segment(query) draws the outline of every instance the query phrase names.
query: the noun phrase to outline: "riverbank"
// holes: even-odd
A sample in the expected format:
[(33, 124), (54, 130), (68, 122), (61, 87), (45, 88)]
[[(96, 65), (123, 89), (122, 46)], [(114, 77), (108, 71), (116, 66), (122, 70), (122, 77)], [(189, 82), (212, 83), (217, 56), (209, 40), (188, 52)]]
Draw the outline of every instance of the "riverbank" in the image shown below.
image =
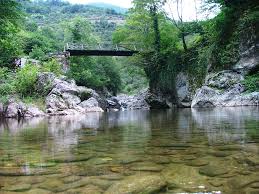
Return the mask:
[[(159, 92), (153, 93), (148, 90), (143, 91), (138, 94), (130, 96), (124, 94), (116, 96), (112, 96), (109, 92), (99, 92), (76, 84), (75, 80), (69, 79), (65, 76), (59, 76), (50, 72), (39, 72), (36, 77), (33, 90), (43, 99), (40, 107), (34, 103), (25, 103), (16, 96), (10, 96), (4, 103), (0, 103), (0, 117), (7, 118), (37, 117), (46, 116), (67, 115), (84, 114), (90, 112), (120, 111), (141, 109), (145, 110), (154, 109), (166, 109), (174, 107), (185, 108), (202, 108), (225, 107), (252, 106), (259, 106), (259, 93), (256, 88), (258, 87), (258, 79), (259, 57), (257, 49), (252, 47), (252, 48), (244, 50), (239, 61), (233, 67), (229, 69), (217, 72), (211, 72), (207, 74), (204, 85), (193, 92), (193, 87), (189, 81), (189, 77), (183, 73), (179, 73), (176, 79), (176, 86), (177, 100), (173, 102), (166, 98), (165, 95)], [(250, 85), (256, 85), (251, 90)]]
[[(34, 117), (55, 116), (76, 115), (80, 115), (92, 112), (97, 112), (135, 110), (164, 109), (175, 107), (182, 108), (190, 108), (192, 103), (192, 108), (205, 108), (222, 107), (226, 106), (230, 107), (245, 106), (259, 106), (259, 92), (254, 92), (250, 93), (246, 92), (245, 88), (242, 84), (243, 76), (235, 72), (225, 71), (213, 75), (209, 75), (205, 85), (200, 89), (197, 90), (197, 92), (189, 102), (185, 101), (177, 105), (171, 103), (161, 96), (153, 94), (147, 90), (135, 95), (131, 96), (123, 94), (116, 96), (112, 96), (108, 94), (99, 94), (94, 90), (81, 86), (77, 86), (74, 80), (69, 80), (64, 76), (58, 77), (51, 73), (39, 73), (37, 80), (36, 89), (41, 93), (45, 93), (42, 91), (48, 91), (47, 95), (43, 97), (44, 102), (41, 102), (45, 105), (40, 107), (34, 104), (27, 104), (16, 98), (11, 98), (5, 103), (0, 103), (0, 116), (3, 118), (15, 118)], [(186, 99), (185, 95), (189, 95), (188, 91), (187, 93), (182, 92), (188, 90), (187, 85), (184, 85), (177, 90), (182, 93), (181, 99)]]

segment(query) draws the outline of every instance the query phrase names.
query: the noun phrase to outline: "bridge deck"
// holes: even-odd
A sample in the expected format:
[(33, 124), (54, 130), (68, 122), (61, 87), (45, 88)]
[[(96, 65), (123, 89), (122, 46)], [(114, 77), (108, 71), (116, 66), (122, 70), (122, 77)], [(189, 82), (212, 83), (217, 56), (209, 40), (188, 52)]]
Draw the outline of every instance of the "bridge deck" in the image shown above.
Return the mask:
[(72, 50), (69, 49), (65, 51), (70, 53), (70, 56), (131, 56), (139, 52), (137, 51), (123, 51), (117, 50), (119, 51), (111, 50)]
[(73, 44), (67, 44), (65, 48), (64, 47), (64, 51), (69, 53), (71, 57), (72, 56), (131, 56), (139, 52), (134, 45), (122, 45), (104, 44), (100, 44), (93, 46), (92, 44), (91, 46), (82, 44), (77, 44), (71, 43)]

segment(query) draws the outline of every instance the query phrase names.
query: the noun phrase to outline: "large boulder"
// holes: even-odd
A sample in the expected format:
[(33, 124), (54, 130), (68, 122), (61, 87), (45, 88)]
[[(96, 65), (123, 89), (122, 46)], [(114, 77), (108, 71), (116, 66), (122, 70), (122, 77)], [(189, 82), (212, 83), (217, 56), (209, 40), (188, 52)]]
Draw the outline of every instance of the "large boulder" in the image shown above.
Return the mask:
[[(106, 101), (101, 98), (94, 90), (86, 88), (87, 87), (77, 86), (74, 80), (69, 80), (65, 77), (58, 78), (52, 79), (52, 83), (48, 83), (53, 87), (46, 98), (46, 105), (47, 113), (51, 115), (66, 115), (83, 114), (87, 112), (102, 112), (106, 107)], [(53, 76), (48, 76), (45, 74), (46, 77), (51, 77)]]
[(83, 108), (86, 112), (104, 112), (104, 110), (99, 106), (99, 102), (93, 97), (91, 97), (91, 98), (80, 103), (79, 106)]
[(156, 94), (150, 91), (147, 91), (145, 94), (145, 100), (148, 104), (150, 107), (150, 109), (165, 109), (170, 108), (170, 106), (163, 94), (158, 92)]
[(155, 94), (149, 91), (150, 90), (146, 90), (134, 95), (130, 95), (130, 96), (123, 94), (116, 96), (118, 97), (113, 97), (109, 99), (108, 100), (109, 107), (108, 108), (112, 110), (136, 110), (140, 109), (142, 110), (157, 109), (161, 109), (170, 108), (169, 104), (162, 94)]
[(205, 85), (197, 91), (192, 102), (192, 107), (195, 108), (218, 107), (224, 107), (245, 106), (259, 106), (259, 92), (247, 93), (245, 92), (245, 88), (242, 82), (244, 80), (244, 76), (238, 72), (227, 70), (229, 71), (224, 71), (217, 73), (209, 74), (206, 79)]
[(40, 94), (48, 94), (52, 89), (55, 82), (56, 77), (54, 73), (40, 73), (37, 78), (36, 87), (36, 91)]
[[(117, 107), (119, 105), (121, 110), (135, 110), (139, 109), (146, 110), (150, 109), (150, 107), (146, 101), (145, 100), (145, 95), (142, 93), (136, 95), (130, 96), (123, 94), (116, 97), (114, 98), (117, 100), (113, 100), (114, 104), (112, 106), (113, 109), (114, 105)], [(109, 103), (110, 105), (111, 107), (111, 103)]]
[(21, 102), (17, 102), (15, 99), (11, 99), (6, 103), (4, 104), (0, 103), (0, 116), (6, 118), (17, 118), (32, 117), (36, 117), (45, 116), (45, 113), (42, 111), (37, 107), (33, 105), (27, 105)]

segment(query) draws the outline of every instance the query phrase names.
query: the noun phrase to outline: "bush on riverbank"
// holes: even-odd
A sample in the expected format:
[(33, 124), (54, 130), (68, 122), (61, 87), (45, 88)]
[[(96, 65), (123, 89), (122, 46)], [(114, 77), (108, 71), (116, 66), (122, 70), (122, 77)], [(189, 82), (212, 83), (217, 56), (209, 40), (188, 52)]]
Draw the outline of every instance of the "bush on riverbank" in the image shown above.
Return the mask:
[(247, 92), (255, 92), (255, 91), (259, 92), (259, 72), (256, 73), (251, 75), (246, 76), (244, 81), (243, 82), (243, 83), (245, 86)]
[[(26, 102), (31, 102), (35, 101), (38, 102), (37, 98), (38, 99), (42, 99), (42, 95), (38, 94), (36, 90), (37, 75), (41, 72), (51, 72), (57, 75), (58, 76), (62, 74), (61, 66), (60, 65), (57, 61), (53, 60), (50, 61), (46, 62), (44, 62), (41, 67), (36, 65), (30, 64), (26, 64), (25, 67), (21, 68), (22, 69), (11, 70), (5, 67), (0, 69), (0, 101), (5, 103), (6, 102), (7, 102), (10, 97), (12, 97), (24, 100)], [(42, 102), (38, 103), (42, 105)], [(41, 100), (39, 101), (43, 101), (45, 100)]]

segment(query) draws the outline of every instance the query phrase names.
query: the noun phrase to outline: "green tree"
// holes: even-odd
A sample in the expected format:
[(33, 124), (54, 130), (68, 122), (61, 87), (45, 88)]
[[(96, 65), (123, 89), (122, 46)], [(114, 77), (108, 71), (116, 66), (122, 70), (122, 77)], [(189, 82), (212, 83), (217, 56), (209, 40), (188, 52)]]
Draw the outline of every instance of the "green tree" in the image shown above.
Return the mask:
[[(178, 38), (179, 30), (174, 26), (171, 23), (165, 16), (163, 11), (161, 8), (166, 1), (146, 1), (134, 0), (134, 8), (131, 10), (127, 19), (126, 25), (118, 29), (114, 34), (114, 42), (119, 43), (134, 43), (144, 50), (137, 57), (137, 65), (141, 66), (144, 70), (149, 80), (150, 89), (154, 91), (154, 92), (162, 90), (174, 90), (171, 77), (173, 77), (173, 74), (169, 74), (172, 72), (173, 64), (167, 62), (170, 56), (177, 52), (178, 48)], [(164, 79), (167, 79), (169, 83), (167, 89)], [(169, 72), (167, 78), (164, 78), (165, 72)]]
[(19, 39), (17, 35), (20, 29), (19, 27), (20, 21), (22, 17), (22, 13), (21, 8), (20, 1), (12, 0), (4, 1), (6, 0), (0, 0), (0, 54), (0, 66), (9, 66), (20, 53), (21, 49), (20, 48), (20, 44)]

